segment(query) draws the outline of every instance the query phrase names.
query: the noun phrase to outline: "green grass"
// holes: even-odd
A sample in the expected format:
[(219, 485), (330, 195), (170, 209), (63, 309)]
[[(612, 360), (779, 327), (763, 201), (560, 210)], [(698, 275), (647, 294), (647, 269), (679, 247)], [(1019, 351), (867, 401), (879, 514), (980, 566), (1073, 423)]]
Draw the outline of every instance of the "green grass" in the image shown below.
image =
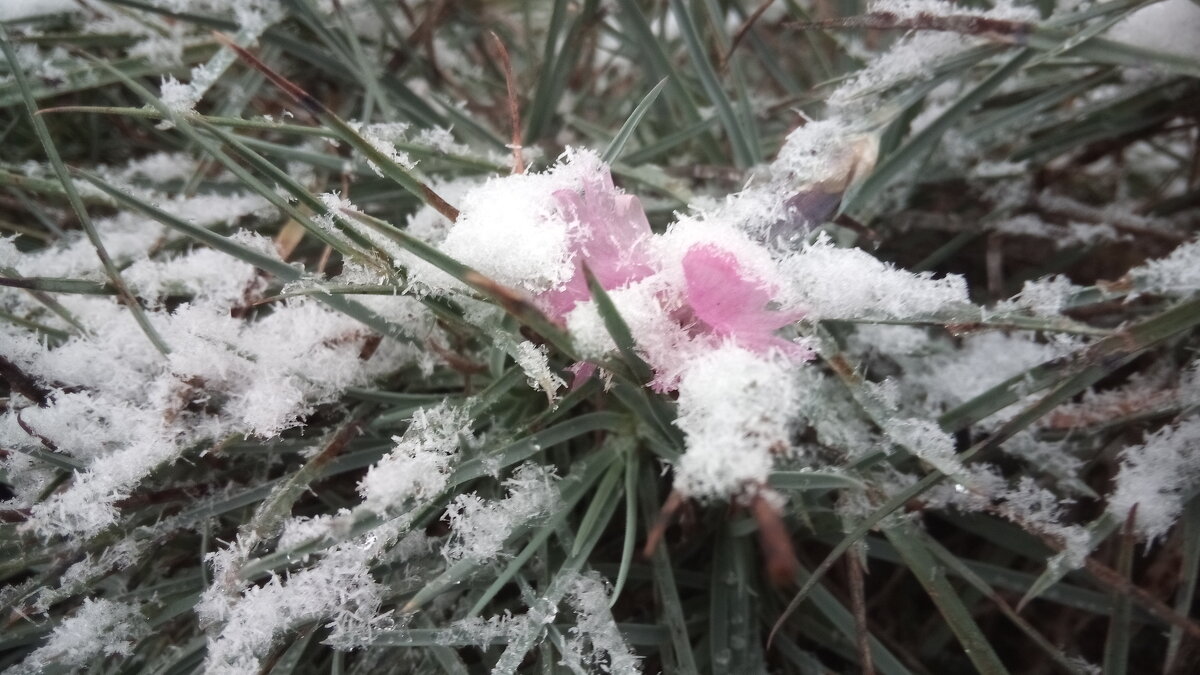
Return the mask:
[[(853, 1), (815, 7), (784, 1), (739, 33), (759, 3), (740, 0), (501, 3), (347, 3), (283, 2), (281, 19), (234, 53), (222, 45), (239, 30), (232, 14), (169, 11), (138, 0), (108, 1), (152, 31), (189, 34), (178, 63), (159, 63), (130, 52), (143, 38), (126, 29), (98, 35), (64, 15), (0, 26), (0, 233), (18, 255), (36, 255), (82, 235), (100, 259), (103, 276), (26, 275), (0, 264), (0, 416), (0, 497), (28, 475), (44, 476), (38, 505), (79, 481), (91, 457), (58, 451), (16, 412), (83, 387), (24, 374), (6, 336), (31, 336), (57, 347), (94, 334), (87, 302), (120, 303), (163, 360), (184, 357), (154, 317), (197, 299), (172, 295), (161, 308), (130, 289), (131, 264), (112, 256), (96, 222), (119, 216), (163, 226), (152, 259), (208, 248), (257, 269), (264, 291), (242, 316), (259, 322), (289, 303), (311, 301), (353, 320), (363, 333), (429, 353), (429, 359), (348, 388), (306, 411), (305, 425), (269, 439), (230, 435), (157, 465), (119, 500), (119, 522), (87, 536), (43, 536), (29, 530), (30, 505), (0, 502), (0, 669), (21, 663), (91, 598), (135, 604), (146, 624), (126, 654), (93, 656), (73, 669), (102, 673), (203, 673), (212, 641), (196, 610), (215, 583), (240, 591), (311, 571), (348, 542), (425, 532), (436, 544), (447, 535), (446, 506), (463, 493), (502, 499), (505, 479), (526, 461), (552, 468), (560, 479), (558, 507), (511, 529), (499, 559), (446, 561), (436, 553), (405, 562), (392, 549), (372, 560), (371, 575), (382, 588), (380, 610), (397, 619), (346, 650), (330, 644), (329, 616), (299, 618), (271, 643), (261, 673), (559, 673), (578, 617), (566, 608), (567, 582), (593, 570), (606, 577), (611, 616), (648, 673), (852, 673), (984, 672), (1181, 673), (1194, 669), (1200, 625), (1194, 617), (1200, 534), (1196, 485), (1183, 492), (1184, 514), (1165, 539), (1146, 547), (1103, 510), (1124, 448), (1196, 412), (1194, 400), (1170, 399), (1200, 346), (1200, 298), (1161, 292), (1125, 272), (1197, 236), (1199, 60), (1115, 42), (1104, 31), (1147, 2), (1107, 2), (1037, 21), (1018, 41), (986, 36), (925, 64), (921, 77), (872, 90), (857, 126), (880, 140), (880, 156), (820, 230), (906, 269), (965, 276), (973, 302), (946, 314), (802, 321), (790, 330), (812, 342), (818, 357), (803, 367), (835, 393), (795, 431), (809, 461), (781, 459), (768, 484), (786, 498), (781, 515), (797, 563), (789, 583), (773, 584), (764, 525), (745, 504), (683, 502), (672, 514), (671, 466), (687, 449), (674, 396), (649, 387), (655, 374), (616, 303), (588, 271), (591, 294), (618, 351), (602, 364), (611, 380), (589, 382), (549, 407), (513, 360), (513, 346), (527, 339), (546, 346), (558, 374), (579, 356), (572, 334), (523, 296), (442, 253), (407, 228), (408, 218), (425, 206), (453, 218), (452, 182), (508, 175), (513, 121), (492, 33), (510, 52), (524, 147), (533, 171), (550, 166), (567, 145), (596, 147), (660, 232), (698, 196), (721, 198), (755, 182), (801, 120), (846, 113), (827, 97), (862, 68), (863, 39), (880, 52), (904, 33), (796, 26), (827, 10), (851, 17), (864, 9)], [(874, 325), (911, 327), (946, 354), (986, 331), (1068, 346), (1060, 357), (1033, 364), (973, 397), (928, 416), (954, 438), (964, 474), (945, 475), (887, 431), (898, 410), (880, 397), (881, 383), (930, 374), (932, 357), (880, 353), (859, 339)], [(476, 442), (465, 442), (443, 488), (386, 515), (365, 508), (356, 487), (421, 411), (446, 401), (468, 409)], [(1060, 498), (1066, 521), (1093, 536), (1080, 567), (1056, 566), (1064, 542), (994, 504), (969, 517), (937, 503), (986, 461), (1011, 484), (1028, 475)], [(1054, 239), (998, 229), (1021, 214), (1066, 229), (1071, 220), (1034, 199), (1040, 190), (1139, 219), (1120, 241), (1091, 240), (1059, 250)], [(205, 226), (171, 210), (169, 196), (257, 194), (275, 211)], [(453, 620), (524, 614), (533, 606), (563, 607), (538, 630), (497, 635), (480, 644), (443, 632)], [(996, 305), (1031, 280), (1056, 273), (1077, 285), (1062, 311), (1050, 317)], [(173, 110), (158, 95), (161, 80), (206, 62), (224, 69), (196, 111)], [(1006, 449), (1027, 432), (1078, 462), (1077, 485)], [(408, 288), (400, 250), (460, 281), (463, 293), (439, 298)], [(118, 168), (161, 152), (189, 158), (185, 178), (137, 177), (134, 192)], [(410, 124), (396, 148), (417, 164), (393, 162), (351, 122)], [(387, 295), (414, 301), (437, 329), (419, 335), (371, 302)], [(280, 541), (285, 522), (341, 514), (339, 533)], [(205, 556), (238, 540), (251, 543), (229, 579), (218, 580)], [(1117, 414), (1088, 418), (1089, 395), (1141, 391)], [(296, 244), (285, 262), (248, 244), (238, 229)], [(823, 422), (868, 430), (870, 448), (820, 431)], [(319, 195), (344, 190), (359, 210), (330, 209)], [(1011, 183), (978, 168), (1022, 162)], [(336, 279), (351, 264), (376, 272), (374, 281)], [(457, 144), (450, 149), (417, 132), (445, 127)], [(844, 556), (858, 556), (865, 572), (859, 595)], [(480, 306), (498, 308), (497, 319), (480, 322)]]

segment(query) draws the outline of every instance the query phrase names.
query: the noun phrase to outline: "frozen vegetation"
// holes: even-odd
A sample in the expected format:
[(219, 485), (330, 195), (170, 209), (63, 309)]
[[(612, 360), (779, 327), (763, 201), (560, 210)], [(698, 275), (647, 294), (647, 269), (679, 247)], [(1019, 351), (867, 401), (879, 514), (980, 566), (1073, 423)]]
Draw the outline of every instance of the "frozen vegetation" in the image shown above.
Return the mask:
[(1188, 672), (1200, 635), (1192, 610), (1200, 561), (1200, 128), (1200, 8), (1189, 0), (962, 4), (933, 0), (856, 3), (620, 0), (473, 4), (368, 0), (8, 0), (0, 8), (0, 594), (0, 672), (662, 673)]

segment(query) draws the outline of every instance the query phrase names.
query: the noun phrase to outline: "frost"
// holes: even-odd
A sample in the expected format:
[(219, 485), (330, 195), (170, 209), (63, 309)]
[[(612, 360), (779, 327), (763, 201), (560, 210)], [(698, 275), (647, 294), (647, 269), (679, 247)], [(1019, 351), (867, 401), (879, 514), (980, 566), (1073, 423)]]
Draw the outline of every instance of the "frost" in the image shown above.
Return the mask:
[(734, 498), (765, 483), (774, 462), (774, 456), (789, 449), (789, 433), (798, 391), (786, 365), (728, 344), (701, 357), (685, 371), (679, 385), (679, 414), (675, 424), (685, 433), (687, 450), (676, 466), (675, 489), (686, 495), (701, 498)]
[(178, 81), (174, 76), (165, 76), (161, 82), (159, 98), (171, 111), (177, 114), (185, 114), (191, 112), (196, 102), (196, 98), (192, 87)]
[(65, 619), (56, 627), (44, 643), (19, 664), (5, 671), (11, 675), (32, 674), (56, 667), (83, 668), (98, 656), (127, 656), (131, 654), (134, 641), (147, 631), (145, 621), (135, 606), (101, 598), (87, 598), (73, 616)]
[(507, 495), (504, 499), (489, 501), (474, 493), (458, 495), (447, 507), (446, 516), (451, 528), (451, 534), (441, 551), (448, 561), (456, 561), (466, 559), (481, 563), (495, 558), (502, 552), (504, 544), (515, 527), (551, 513), (558, 503), (559, 496), (552, 467), (543, 467), (529, 462), (519, 467), (504, 483)]
[(1115, 488), (1108, 498), (1108, 510), (1119, 522), (1124, 522), (1136, 508), (1134, 527), (1143, 540), (1153, 542), (1163, 537), (1182, 511), (1185, 501), (1200, 483), (1200, 417), (1191, 417), (1147, 436), (1142, 444), (1128, 447), (1122, 452), (1120, 469), (1115, 479)]
[(437, 407), (419, 410), (414, 413), (408, 428), (402, 436), (394, 437), (395, 447), (369, 470), (357, 487), (363, 497), (365, 506), (381, 514), (390, 512), (410, 501), (428, 499), (435, 496), (445, 487), (452, 464), (457, 456), (461, 438), (470, 436), (470, 423), (465, 410), (442, 403)]
[[(983, 41), (983, 38), (947, 32), (916, 32), (899, 40), (886, 52), (878, 56), (830, 95), (829, 103), (845, 112), (867, 112), (859, 109), (873, 102), (871, 96), (910, 80), (930, 78), (936, 72), (933, 66)], [(1015, 6), (1008, 2), (997, 3), (994, 9), (983, 11), (941, 0), (880, 0), (870, 4), (869, 11), (875, 13), (890, 13), (901, 19), (917, 17), (921, 15), (940, 16), (964, 15), (1011, 21), (1036, 21), (1039, 17), (1033, 8)]]
[(1060, 345), (1037, 342), (1025, 334), (982, 333), (965, 338), (961, 350), (933, 356), (923, 361), (926, 365), (918, 372), (910, 374), (910, 379), (921, 385), (927, 393), (930, 402), (950, 406), (961, 403), (1014, 376), (1044, 362), (1062, 355), (1066, 350)]
[(1142, 8), (1126, 16), (1108, 31), (1108, 37), (1122, 42), (1156, 51), (1167, 52), (1193, 58), (1200, 58), (1200, 12), (1200, 7), (1189, 0), (1165, 0)]
[[(161, 302), (170, 295), (191, 296), (196, 302), (229, 307), (238, 305), (250, 298), (259, 296), (266, 288), (267, 282), (256, 268), (226, 254), (203, 247), (181, 256), (160, 261), (139, 260), (122, 272), (122, 277), (138, 297), (154, 302)], [(269, 254), (274, 252), (273, 243), (257, 235), (247, 234), (240, 238), (242, 243), (252, 243), (250, 248)]]
[(603, 579), (597, 574), (577, 575), (567, 586), (567, 600), (577, 615), (576, 625), (570, 629), (563, 653), (563, 662), (577, 675), (600, 672), (615, 675), (631, 675), (642, 672), (639, 660), (632, 652), (620, 632), (609, 609), (609, 598)]
[(911, 418), (891, 421), (886, 428), (890, 437), (942, 473), (951, 476), (961, 474), (963, 466), (956, 456), (954, 439), (931, 420)]
[(1037, 237), (1051, 241), (1057, 249), (1061, 249), (1121, 240), (1123, 236), (1112, 225), (1105, 223), (1088, 223), (1072, 221), (1065, 225), (1049, 223), (1036, 216), (1026, 214), (999, 221), (993, 225), (995, 231), (1006, 234)]
[(927, 273), (916, 274), (895, 268), (878, 260), (862, 250), (836, 248), (826, 240), (821, 240), (782, 262), (782, 270), (789, 276), (800, 306), (804, 306), (811, 316), (818, 319), (881, 318), (897, 319), (955, 309), (969, 303), (966, 282), (962, 277), (951, 275), (938, 279)]
[(565, 381), (557, 374), (551, 370), (548, 361), (548, 348), (544, 345), (536, 345), (529, 341), (525, 341), (517, 345), (516, 363), (526, 375), (529, 386), (536, 390), (545, 392), (549, 401), (553, 404), (557, 391), (566, 385)]
[(1076, 569), (1082, 566), (1090, 549), (1090, 535), (1084, 527), (1064, 524), (1066, 500), (1038, 485), (1034, 479), (1028, 476), (1021, 476), (1016, 487), (1003, 493), (1002, 515), (1026, 528), (1057, 539), (1063, 550), (1050, 563), (1050, 568), (1065, 569)]
[(1150, 261), (1141, 266), (1130, 271), (1129, 275), (1139, 286), (1150, 292), (1165, 294), (1186, 294), (1200, 290), (1200, 239), (1196, 239), (1179, 246), (1166, 257)]
[[(258, 673), (273, 644), (289, 630), (305, 622), (323, 620), (332, 631), (327, 642), (346, 649), (369, 639), (373, 632), (388, 625), (389, 616), (379, 612), (385, 590), (370, 574), (370, 562), (392, 542), (386, 534), (374, 533), (332, 548), (316, 565), (292, 573), (285, 578), (274, 576), (263, 585), (250, 587), (234, 598), (224, 598), (219, 584), (209, 588), (198, 610), (204, 623), (222, 625), (209, 639), (206, 672), (224, 675), (238, 675)], [(229, 572), (217, 564), (213, 575), (219, 580)]]
[(1061, 275), (1056, 275), (1048, 278), (1025, 282), (1020, 292), (1010, 300), (1000, 304), (997, 309), (1001, 311), (1013, 309), (1026, 309), (1035, 315), (1051, 317), (1058, 316), (1066, 306), (1071, 294), (1080, 289), (1067, 278)]
[[(397, 150), (395, 143), (406, 140), (409, 125), (405, 123), (382, 123), (363, 125), (359, 123), (354, 123), (349, 126), (357, 132), (378, 152), (391, 162), (409, 170), (415, 168), (416, 164), (407, 154)], [(386, 177), (383, 171), (373, 160), (367, 160), (368, 166), (381, 178)]]

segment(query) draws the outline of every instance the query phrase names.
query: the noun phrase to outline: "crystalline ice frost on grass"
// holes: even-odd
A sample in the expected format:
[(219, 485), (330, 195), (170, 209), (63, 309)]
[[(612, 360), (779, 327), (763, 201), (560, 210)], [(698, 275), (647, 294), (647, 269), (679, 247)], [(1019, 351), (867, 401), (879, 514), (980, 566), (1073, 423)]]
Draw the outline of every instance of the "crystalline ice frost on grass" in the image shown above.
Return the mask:
[[(416, 167), (416, 163), (408, 154), (397, 150), (396, 143), (406, 139), (409, 127), (408, 123), (387, 123), (365, 124), (354, 122), (349, 125), (357, 132), (378, 152), (393, 163), (410, 170)], [(368, 165), (375, 174), (382, 178), (386, 177), (383, 171), (373, 160), (367, 160)]]
[[(226, 254), (207, 248), (201, 248), (167, 260), (139, 260), (122, 271), (122, 278), (137, 296), (153, 303), (160, 302), (172, 294), (193, 296), (195, 301), (229, 307), (235, 306), (265, 290), (267, 282), (257, 269)], [(253, 235), (241, 237), (239, 243), (263, 242), (268, 246), (250, 246), (262, 252), (275, 250), (270, 240)]]
[(18, 665), (6, 670), (5, 674), (20, 675), (37, 673), (57, 667), (76, 669), (84, 668), (97, 656), (130, 655), (134, 642), (146, 629), (145, 620), (137, 608), (131, 605), (102, 598), (87, 598), (73, 616), (64, 619), (51, 633), (44, 643)]
[(224, 675), (243, 675), (257, 673), (274, 642), (287, 631), (306, 621), (329, 620), (326, 626), (334, 628), (328, 642), (345, 648), (366, 641), (374, 631), (386, 625), (389, 616), (378, 613), (386, 590), (371, 576), (370, 563), (391, 541), (387, 533), (377, 532), (333, 547), (316, 564), (292, 573), (285, 578), (274, 576), (263, 585), (249, 587), (233, 598), (222, 598), (218, 586), (210, 587), (199, 609), (203, 622), (223, 624), (209, 639), (206, 672)]
[(1200, 239), (1194, 239), (1179, 246), (1165, 257), (1152, 260), (1130, 271), (1129, 276), (1143, 288), (1150, 292), (1165, 294), (1185, 294), (1200, 290)]
[(1184, 504), (1184, 495), (1200, 484), (1200, 417), (1193, 416), (1146, 436), (1143, 443), (1126, 448), (1122, 454), (1120, 469), (1115, 479), (1115, 488), (1108, 498), (1108, 512), (1120, 522), (1124, 522), (1136, 505), (1135, 529), (1144, 541), (1153, 542), (1163, 537), (1182, 511)]
[(446, 515), (452, 531), (441, 551), (450, 562), (466, 559), (481, 562), (492, 559), (501, 554), (505, 542), (515, 527), (531, 519), (541, 517), (551, 512), (560, 500), (553, 468), (525, 462), (503, 484), (506, 489), (506, 497), (498, 500), (486, 500), (475, 493), (460, 494), (447, 506)]
[(956, 274), (936, 279), (929, 273), (914, 274), (891, 266), (858, 249), (836, 248), (826, 239), (822, 239), (781, 262), (782, 272), (790, 279), (792, 292), (809, 314), (818, 319), (854, 319), (873, 318), (900, 319), (958, 308), (969, 304), (966, 281)]
[(726, 498), (738, 496), (757, 485), (764, 484), (774, 463), (774, 454), (788, 451), (792, 411), (795, 407), (797, 392), (786, 361), (758, 355), (734, 345), (724, 345), (695, 360), (683, 374), (679, 384), (679, 414), (675, 424), (685, 433), (687, 449), (676, 466), (674, 487), (683, 494), (699, 498)]
[(907, 379), (923, 388), (930, 403), (951, 406), (964, 402), (1011, 377), (1037, 365), (1062, 355), (1067, 351), (1062, 344), (1039, 342), (1027, 333), (1006, 334), (995, 332), (988, 332), (969, 336), (963, 340), (961, 349), (931, 356), (923, 362), (927, 364), (919, 370), (911, 367)]
[(470, 435), (470, 422), (465, 410), (448, 404), (416, 411), (403, 435), (393, 438), (395, 445), (387, 455), (370, 468), (358, 486), (358, 491), (363, 497), (365, 506), (382, 514), (388, 513), (410, 501), (432, 498), (444, 488), (453, 462), (456, 457), (461, 439)]
[(634, 654), (621, 634), (609, 608), (609, 594), (603, 579), (595, 573), (577, 575), (567, 583), (566, 599), (576, 614), (576, 625), (570, 629), (563, 656), (563, 663), (578, 675), (586, 675), (597, 671), (614, 675), (633, 675), (642, 672), (640, 661)]
[(934, 421), (918, 418), (903, 418), (889, 421), (885, 428), (890, 437), (918, 457), (948, 476), (953, 476), (962, 472), (963, 466), (955, 454), (955, 444), (953, 438), (943, 430)]
[(556, 397), (557, 391), (566, 385), (565, 381), (551, 369), (548, 360), (548, 348), (544, 345), (537, 345), (527, 340), (517, 345), (515, 359), (518, 365), (526, 375), (529, 386), (534, 389), (545, 393), (552, 404)]

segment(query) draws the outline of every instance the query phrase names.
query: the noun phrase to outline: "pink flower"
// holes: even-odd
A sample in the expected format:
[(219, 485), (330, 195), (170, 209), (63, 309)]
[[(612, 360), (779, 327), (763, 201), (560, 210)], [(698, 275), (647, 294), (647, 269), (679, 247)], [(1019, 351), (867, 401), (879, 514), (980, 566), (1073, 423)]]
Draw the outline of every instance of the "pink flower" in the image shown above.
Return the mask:
[(812, 354), (808, 349), (775, 335), (775, 331), (803, 317), (802, 312), (780, 312), (766, 309), (777, 289), (744, 271), (733, 254), (712, 244), (703, 244), (692, 247), (683, 258), (686, 296), (698, 326), (702, 331), (731, 340), (743, 347), (764, 354), (775, 347), (795, 359), (808, 359)]
[(537, 297), (546, 311), (554, 318), (562, 318), (579, 302), (591, 298), (582, 268), (585, 262), (605, 290), (618, 288), (654, 273), (645, 244), (653, 234), (637, 196), (618, 194), (606, 166), (601, 172), (585, 183), (581, 191), (561, 190), (554, 194), (563, 215), (575, 224), (570, 231), (568, 244), (574, 258), (574, 273), (564, 286), (541, 294)]

